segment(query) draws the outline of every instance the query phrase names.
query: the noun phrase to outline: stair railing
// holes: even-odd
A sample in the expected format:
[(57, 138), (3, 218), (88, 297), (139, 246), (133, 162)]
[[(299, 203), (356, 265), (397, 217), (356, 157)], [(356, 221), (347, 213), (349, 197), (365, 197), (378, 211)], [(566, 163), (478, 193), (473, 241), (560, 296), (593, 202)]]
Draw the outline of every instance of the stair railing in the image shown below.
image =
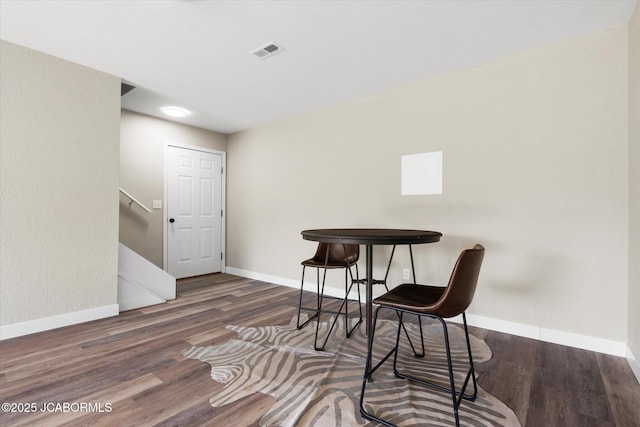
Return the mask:
[(119, 191), (128, 198), (129, 198), (129, 208), (134, 203), (136, 204), (146, 211), (150, 213), (152, 212), (152, 211), (139, 201), (123, 189), (119, 187)]

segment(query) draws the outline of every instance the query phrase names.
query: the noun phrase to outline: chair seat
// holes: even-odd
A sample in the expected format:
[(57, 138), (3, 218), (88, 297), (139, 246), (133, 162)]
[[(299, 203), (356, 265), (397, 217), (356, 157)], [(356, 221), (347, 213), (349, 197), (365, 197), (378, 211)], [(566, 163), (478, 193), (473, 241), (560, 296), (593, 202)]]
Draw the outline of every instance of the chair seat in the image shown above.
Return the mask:
[(455, 317), (466, 309), (466, 301), (455, 296), (449, 296), (445, 305), (445, 300), (443, 296), (448, 288), (444, 287), (415, 284), (402, 284), (393, 289), (389, 292), (373, 301), (374, 304), (386, 306), (392, 308), (411, 311), (416, 313), (433, 315), (445, 318)]
[(434, 304), (439, 300), (447, 287), (440, 287), (416, 284), (410, 284), (402, 284), (394, 288), (387, 293), (373, 300), (374, 304), (414, 311), (418, 311), (431, 312)]
[(352, 264), (346, 262), (340, 263), (336, 263), (334, 262), (325, 264), (324, 260), (319, 260), (315, 258), (311, 258), (301, 262), (302, 267), (303, 266), (317, 268), (337, 269), (338, 268), (349, 268)]

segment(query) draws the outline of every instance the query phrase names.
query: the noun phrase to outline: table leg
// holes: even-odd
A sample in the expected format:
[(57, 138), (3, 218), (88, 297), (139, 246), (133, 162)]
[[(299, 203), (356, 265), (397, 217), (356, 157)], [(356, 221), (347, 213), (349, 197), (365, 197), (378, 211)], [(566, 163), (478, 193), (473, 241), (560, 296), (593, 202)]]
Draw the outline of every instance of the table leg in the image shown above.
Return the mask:
[(370, 337), (370, 333), (372, 328), (372, 298), (373, 278), (373, 274), (372, 245), (366, 245), (366, 331), (367, 337)]
[[(372, 327), (372, 305), (373, 275), (373, 262), (372, 245), (366, 245), (366, 333), (368, 345), (367, 348), (371, 348), (372, 334), (371, 335)], [(365, 362), (366, 370), (372, 368), (372, 356), (367, 351), (368, 356)], [(372, 376), (368, 376), (367, 382), (372, 382), (373, 380)], [(369, 375), (367, 371), (365, 375)]]

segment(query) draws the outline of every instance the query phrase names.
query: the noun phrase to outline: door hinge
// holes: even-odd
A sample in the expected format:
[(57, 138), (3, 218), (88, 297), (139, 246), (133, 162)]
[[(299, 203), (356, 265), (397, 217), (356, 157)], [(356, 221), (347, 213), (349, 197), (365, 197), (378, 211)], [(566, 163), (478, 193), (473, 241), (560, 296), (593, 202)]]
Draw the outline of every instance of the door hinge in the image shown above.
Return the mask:
[(222, 209), (221, 211), (221, 217), (223, 217), (224, 216), (223, 211)]
[(223, 254), (221, 251), (221, 258), (219, 259), (223, 260)]
[(221, 174), (224, 174), (224, 167), (221, 167)]

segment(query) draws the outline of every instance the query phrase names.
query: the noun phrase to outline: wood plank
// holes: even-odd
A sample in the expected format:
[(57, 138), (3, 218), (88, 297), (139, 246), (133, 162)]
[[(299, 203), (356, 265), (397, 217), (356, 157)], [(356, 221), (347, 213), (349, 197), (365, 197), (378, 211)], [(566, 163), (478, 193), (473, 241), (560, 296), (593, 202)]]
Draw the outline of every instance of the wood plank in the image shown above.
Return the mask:
[(597, 353), (596, 357), (599, 369), (606, 392), (607, 399), (613, 415), (614, 424), (618, 426), (640, 426), (640, 387), (628, 380), (633, 374), (632, 370), (625, 358)]
[(489, 331), (491, 332), (486, 333), (485, 340), (492, 352), (492, 358), (488, 361), (477, 365), (478, 384), (486, 390), (491, 390), (491, 394), (503, 402), (514, 411), (514, 412), (522, 424), (526, 418), (529, 407), (531, 385), (534, 374), (535, 351), (537, 342), (529, 339)]

